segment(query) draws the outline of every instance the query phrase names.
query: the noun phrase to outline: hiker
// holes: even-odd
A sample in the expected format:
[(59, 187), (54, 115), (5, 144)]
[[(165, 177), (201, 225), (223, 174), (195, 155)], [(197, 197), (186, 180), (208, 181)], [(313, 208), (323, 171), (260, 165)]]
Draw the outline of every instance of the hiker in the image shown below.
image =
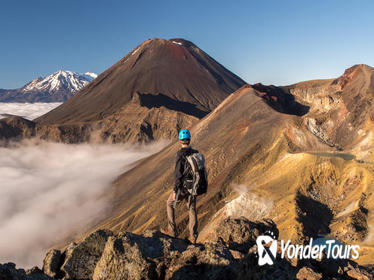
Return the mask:
[(189, 211), (189, 231), (190, 235), (189, 239), (191, 243), (195, 244), (198, 236), (197, 228), (198, 224), (197, 222), (196, 197), (201, 194), (206, 193), (207, 187), (207, 181), (203, 155), (196, 150), (192, 149), (190, 145), (191, 137), (190, 131), (186, 129), (182, 129), (179, 133), (179, 141), (182, 147), (177, 153), (174, 175), (175, 177), (175, 182), (173, 190), (167, 200), (167, 205), (168, 227), (165, 231), (168, 234), (174, 237), (178, 235), (175, 222), (175, 205), (183, 200), (187, 200), (187, 207)]

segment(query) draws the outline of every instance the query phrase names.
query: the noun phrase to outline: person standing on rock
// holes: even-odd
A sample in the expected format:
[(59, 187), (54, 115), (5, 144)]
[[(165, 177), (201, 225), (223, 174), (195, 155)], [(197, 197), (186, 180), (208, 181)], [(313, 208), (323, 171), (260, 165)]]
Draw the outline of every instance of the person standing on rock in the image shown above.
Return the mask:
[(196, 197), (201, 194), (206, 193), (207, 189), (207, 180), (204, 156), (190, 146), (191, 136), (190, 131), (186, 129), (182, 129), (179, 133), (179, 141), (182, 147), (177, 153), (174, 175), (175, 181), (173, 191), (169, 196), (167, 200), (167, 208), (168, 226), (165, 232), (173, 237), (177, 237), (178, 233), (177, 232), (175, 220), (175, 205), (183, 200), (187, 200), (187, 207), (189, 211), (189, 231), (190, 235), (189, 240), (195, 244), (198, 236), (197, 228), (198, 224), (197, 220)]

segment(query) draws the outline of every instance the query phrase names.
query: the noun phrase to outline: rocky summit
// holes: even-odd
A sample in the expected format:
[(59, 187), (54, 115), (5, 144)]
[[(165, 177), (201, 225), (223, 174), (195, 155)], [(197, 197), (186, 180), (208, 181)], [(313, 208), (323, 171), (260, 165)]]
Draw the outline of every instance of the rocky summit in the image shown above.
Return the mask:
[(0, 265), (0, 279), (28, 279), (32, 280), (43, 279), (109, 280), (126, 279), (132, 280), (149, 279), (178, 279), (182, 280), (197, 279), (311, 279), (373, 279), (372, 271), (368, 268), (361, 267), (352, 261), (330, 260), (324, 258), (313, 261), (306, 260), (302, 261), (277, 257), (273, 265), (258, 266), (258, 260), (256, 238), (269, 231), (277, 233), (277, 227), (272, 220), (250, 221), (244, 218), (233, 218), (229, 217), (220, 224), (220, 229), (210, 241), (198, 244), (191, 244), (188, 240), (173, 238), (158, 231), (147, 230), (142, 234), (136, 234), (124, 231), (117, 234), (107, 230), (99, 230), (91, 234), (78, 243), (72, 243), (63, 251), (52, 249), (48, 252), (44, 260), (42, 270), (36, 267), (30, 270), (16, 269), (15, 265), (11, 263)]

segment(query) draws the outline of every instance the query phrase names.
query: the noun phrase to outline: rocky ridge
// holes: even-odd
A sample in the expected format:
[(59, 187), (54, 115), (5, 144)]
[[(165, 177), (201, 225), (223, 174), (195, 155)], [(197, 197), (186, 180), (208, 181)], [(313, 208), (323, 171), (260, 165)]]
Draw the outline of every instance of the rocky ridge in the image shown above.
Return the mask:
[(272, 231), (277, 238), (277, 227), (271, 220), (251, 221), (244, 218), (233, 218), (229, 217), (223, 221), (212, 240), (198, 244), (192, 244), (184, 239), (172, 238), (156, 230), (146, 230), (142, 235), (123, 231), (116, 234), (108, 230), (99, 230), (91, 234), (78, 243), (72, 243), (63, 251), (52, 249), (48, 252), (44, 260), (42, 270), (36, 267), (30, 270), (16, 269), (14, 264), (9, 263), (0, 265), (0, 279), (74, 279), (78, 280), (91, 279), (97, 280), (102, 279), (211, 279), (305, 279), (313, 280), (318, 279), (373, 279), (372, 268), (367, 268), (357, 265), (354, 261), (332, 260), (324, 258), (317, 260), (307, 260), (283, 259), (279, 257), (279, 247), (277, 259), (273, 265), (258, 266), (256, 238), (261, 235)]

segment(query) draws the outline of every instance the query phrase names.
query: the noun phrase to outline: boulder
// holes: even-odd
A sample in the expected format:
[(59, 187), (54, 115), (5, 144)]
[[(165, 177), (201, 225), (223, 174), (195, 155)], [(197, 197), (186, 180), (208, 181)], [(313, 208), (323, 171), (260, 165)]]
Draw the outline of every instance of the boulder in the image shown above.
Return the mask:
[(315, 272), (314, 270), (308, 267), (302, 267), (298, 272), (296, 276), (296, 279), (301, 280), (318, 280), (322, 279), (322, 274), (320, 273)]
[(106, 230), (98, 230), (90, 235), (77, 245), (70, 246), (64, 253), (65, 257), (64, 264), (63, 262), (61, 269), (65, 274), (66, 279), (74, 279), (79, 280), (88, 279), (92, 279), (93, 274), (96, 264), (99, 260), (104, 250), (105, 245), (109, 237), (113, 235), (112, 231)]
[(13, 263), (7, 263), (5, 264), (0, 264), (0, 280), (53, 280), (53, 278), (49, 277), (50, 276), (44, 274), (38, 267), (34, 267), (26, 271), (23, 269), (17, 269), (15, 264)]
[(335, 277), (339, 276), (343, 274), (344, 268), (347, 264), (347, 260), (332, 259), (322, 258), (322, 260), (316, 262), (316, 267), (317, 267), (319, 271), (323, 272), (323, 275), (331, 277), (335, 276)]
[(162, 278), (165, 273), (165, 270), (170, 260), (183, 252), (188, 246), (187, 242), (181, 239), (172, 238), (157, 231), (148, 231), (143, 235), (139, 235), (122, 231), (118, 236), (109, 238), (102, 255), (96, 266), (93, 277), (94, 280), (103, 279), (153, 279)]
[(296, 279), (297, 269), (291, 265), (291, 264), (288, 260), (279, 258), (279, 253), (276, 260), (273, 265), (258, 266), (258, 256), (256, 251), (252, 247), (243, 259), (238, 260), (239, 270), (239, 275), (238, 279), (276, 279), (281, 280)]
[(252, 246), (256, 244), (256, 240), (258, 236), (267, 232), (272, 234), (277, 239), (279, 232), (276, 226), (273, 221), (269, 220), (254, 222), (250, 221), (243, 217), (239, 218), (233, 218), (229, 217), (224, 220), (221, 223), (218, 227), (216, 234), (217, 241), (221, 241), (230, 249), (239, 251), (243, 253), (248, 253), (248, 251)]
[(110, 237), (106, 245), (102, 255), (95, 268), (93, 276), (94, 280), (103, 279), (113, 280), (116, 279), (146, 279), (155, 278), (155, 273), (154, 266), (146, 261), (146, 260), (141, 253), (139, 247), (136, 243), (128, 243), (126, 239), (122, 238)]
[(236, 262), (228, 248), (215, 243), (206, 243), (203, 245), (191, 245), (178, 257), (173, 259), (167, 267), (165, 279), (181, 280), (198, 279), (237, 279), (238, 275), (238, 263)]
[(61, 273), (60, 268), (61, 265), (63, 261), (62, 255), (60, 250), (52, 249), (47, 252), (46, 256), (43, 261), (43, 272), (47, 275), (51, 277), (56, 277), (57, 274)]
[(184, 240), (171, 237), (156, 231), (148, 231), (143, 235), (139, 235), (127, 232), (123, 232), (118, 235), (109, 238), (102, 255), (96, 266), (93, 276), (93, 280), (106, 279), (127, 279), (131, 280), (146, 279), (229, 279), (237, 274), (237, 263), (227, 247), (214, 243), (210, 243), (195, 245), (190, 244)]
[(361, 267), (361, 269), (358, 265), (354, 266), (349, 264), (347, 267), (346, 274), (346, 275), (352, 279), (361, 280), (369, 280), (374, 278), (374, 275), (369, 273), (367, 270)]

